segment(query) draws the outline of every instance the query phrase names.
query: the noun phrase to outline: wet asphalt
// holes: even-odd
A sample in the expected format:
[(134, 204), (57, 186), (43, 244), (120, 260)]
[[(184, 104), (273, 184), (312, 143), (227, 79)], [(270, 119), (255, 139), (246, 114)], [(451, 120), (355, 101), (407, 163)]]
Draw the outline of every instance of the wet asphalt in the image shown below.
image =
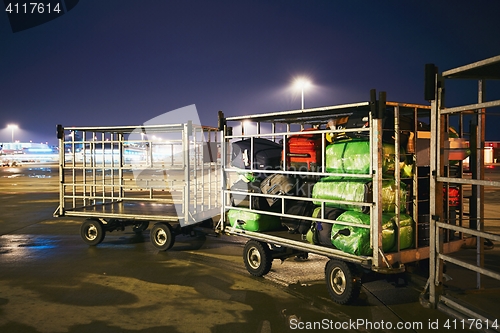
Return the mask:
[(300, 331), (319, 332), (340, 331), (363, 332), (424, 332), (447, 330), (442, 326), (452, 318), (437, 310), (423, 307), (418, 300), (425, 281), (425, 274), (405, 274), (389, 280), (385, 277), (375, 276), (373, 281), (364, 283), (359, 299), (353, 305), (338, 305), (329, 298), (324, 279), (324, 268), (327, 258), (311, 255), (307, 261), (288, 260), (281, 262), (275, 259), (271, 272), (263, 278), (252, 277), (245, 269), (242, 257), (244, 239), (234, 236), (178, 236), (172, 250), (159, 253), (149, 241), (149, 229), (138, 236), (130, 229), (108, 233), (102, 243), (91, 248), (80, 239), (79, 229), (83, 219), (51, 216), (58, 206), (58, 183), (57, 170), (54, 166), (45, 168), (24, 166), (19, 168), (1, 168), (0, 174), (0, 332), (238, 332), (291, 332)]

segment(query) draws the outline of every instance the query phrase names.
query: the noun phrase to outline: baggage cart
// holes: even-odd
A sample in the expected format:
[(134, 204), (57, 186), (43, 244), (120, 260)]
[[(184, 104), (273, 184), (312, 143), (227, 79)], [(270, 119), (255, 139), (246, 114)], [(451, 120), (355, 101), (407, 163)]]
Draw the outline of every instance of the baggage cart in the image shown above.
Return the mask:
[[(222, 178), (221, 218), (216, 227), (216, 232), (247, 238), (243, 256), (244, 263), (249, 273), (255, 276), (263, 276), (270, 271), (274, 259), (284, 259), (296, 256), (306, 258), (309, 252), (330, 258), (325, 268), (325, 279), (330, 296), (336, 303), (345, 304), (354, 301), (357, 297), (365, 277), (372, 273), (393, 274), (403, 273), (407, 266), (429, 258), (429, 194), (420, 196), (419, 185), (431, 176), (423, 171), (428, 164), (430, 142), (417, 139), (428, 136), (419, 134), (422, 121), (430, 121), (430, 106), (385, 101), (385, 93), (380, 93), (378, 101), (373, 90), (370, 100), (365, 102), (316, 108), (228, 117), (219, 111), (219, 128), (222, 132)], [(298, 188), (290, 193), (271, 194), (247, 191), (243, 194), (273, 200), (275, 209), (265, 210), (250, 206), (246, 207), (231, 205), (231, 197), (239, 194), (238, 190), (231, 187), (233, 180), (244, 174), (247, 178), (264, 179), (274, 174), (279, 174), (298, 179), (301, 183), (315, 186), (315, 181), (321, 182), (330, 179), (348, 179), (363, 180), (370, 183), (370, 198), (360, 201), (320, 198)], [(290, 159), (283, 158), (281, 168), (246, 165), (245, 169), (235, 167), (232, 142), (244, 140), (250, 142), (247, 154), (253, 156), (254, 140), (260, 144), (263, 139), (280, 144), (283, 157), (289, 156), (289, 139), (303, 135), (306, 130), (307, 134), (321, 137), (321, 155), (315, 168), (289, 168)], [(244, 228), (246, 216), (250, 213), (282, 218), (289, 225), (293, 218), (302, 226), (307, 219), (317, 229), (321, 223), (321, 230), (333, 230), (329, 236), (332, 243), (336, 240), (348, 239), (358, 234), (366, 240), (370, 253), (359, 254), (346, 252), (333, 245), (325, 246), (311, 241), (312, 230), (305, 233), (290, 232), (289, 228), (264, 231), (251, 231)], [(369, 150), (363, 157), (367, 159), (367, 169), (359, 172), (350, 168), (342, 173), (329, 171), (327, 147), (343, 140), (358, 140), (362, 138), (368, 142)], [(368, 224), (353, 222), (347, 219), (327, 219), (328, 207), (354, 207), (370, 220)], [(294, 215), (289, 207), (305, 201), (313, 202), (317, 209), (314, 216)], [(455, 252), (463, 245), (463, 240), (447, 241), (442, 244), (443, 252)], [(393, 181), (392, 201), (387, 205), (384, 183), (388, 180)], [(390, 250), (383, 250), (387, 240), (390, 235), (389, 240), (394, 242)], [(383, 147), (389, 143), (395, 149), (389, 152)], [(360, 121), (346, 121), (351, 117)], [(231, 222), (228, 217), (227, 211), (231, 212)]]
[(148, 228), (150, 222), (154, 223), (150, 231), (151, 242), (158, 250), (167, 250), (173, 246), (176, 235), (193, 233), (196, 228), (209, 227), (213, 233), (212, 218), (220, 213), (220, 144), (217, 129), (197, 125), (188, 122), (180, 124), (112, 127), (65, 127), (58, 125), (57, 129), (60, 159), (59, 163), (60, 187), (59, 206), (54, 215), (86, 218), (81, 227), (81, 236), (84, 242), (90, 245), (96, 245), (102, 242), (106, 233), (132, 226), (134, 232), (140, 233)]

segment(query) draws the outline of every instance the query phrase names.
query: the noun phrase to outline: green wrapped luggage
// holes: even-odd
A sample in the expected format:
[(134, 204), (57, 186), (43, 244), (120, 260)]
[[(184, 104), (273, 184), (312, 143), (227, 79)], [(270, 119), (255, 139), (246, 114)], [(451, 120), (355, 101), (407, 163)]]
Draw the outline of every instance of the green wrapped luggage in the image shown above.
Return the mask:
[[(400, 250), (411, 248), (414, 244), (415, 224), (412, 217), (406, 214), (400, 214), (399, 233)], [(383, 218), (384, 222), (389, 221), (393, 224), (395, 229), (397, 229), (396, 218), (396, 214), (392, 213), (384, 213)], [(393, 247), (387, 251), (391, 252), (397, 251), (397, 243), (396, 238)]]
[(250, 231), (267, 231), (278, 230), (282, 229), (281, 221), (279, 217), (275, 216), (233, 209), (230, 209), (227, 213), (227, 215), (230, 225), (238, 229), (242, 229)]
[[(321, 199), (336, 200), (358, 202), (372, 202), (372, 184), (370, 180), (366, 179), (347, 179), (339, 180), (332, 177), (326, 177), (314, 185), (312, 195), (313, 199)], [(396, 196), (396, 188), (394, 180), (384, 180), (382, 183), (382, 208), (384, 212), (395, 212)], [(361, 212), (365, 213), (369, 213), (369, 206), (360, 206), (348, 204), (332, 203), (326, 202), (326, 206)], [(406, 185), (401, 182), (400, 189), (400, 211), (406, 211)], [(313, 201), (317, 205), (321, 205), (321, 201)]]
[[(332, 227), (332, 244), (338, 249), (350, 254), (359, 255), (372, 255), (372, 249), (370, 246), (370, 229), (368, 228), (355, 227), (338, 224), (334, 224)], [(388, 221), (384, 221), (382, 225), (382, 247), (383, 251), (387, 251), (394, 247), (395, 242), (394, 227), (393, 221), (389, 219)], [(357, 211), (346, 211), (337, 218), (337, 221), (347, 222), (368, 225), (370, 224), (370, 216)], [(340, 234), (339, 231), (347, 228), (351, 233), (347, 236)]]
[[(370, 174), (370, 163), (371, 159), (370, 144), (368, 140), (351, 139), (353, 140), (338, 141), (326, 147), (326, 156), (325, 165), (327, 172), (349, 174)], [(395, 168), (395, 154), (396, 152), (394, 144), (384, 143), (382, 145), (383, 150), (382, 159), (382, 172), (385, 174), (394, 172)], [(400, 163), (401, 173), (401, 177), (408, 177), (412, 175), (412, 166), (402, 162)]]
[[(372, 250), (370, 247), (370, 229), (343, 225), (337, 223), (333, 225), (331, 233), (332, 237), (332, 243), (336, 248), (348, 253), (358, 255), (372, 255)], [(396, 214), (392, 213), (384, 213), (382, 216), (382, 250), (385, 252), (392, 252), (397, 251), (397, 233)], [(409, 248), (413, 246), (414, 232), (414, 222), (411, 216), (404, 214), (400, 214), (399, 234), (400, 240), (400, 250)], [(370, 216), (359, 212), (351, 211), (346, 211), (337, 218), (337, 221), (368, 225), (370, 224)], [(340, 234), (339, 231), (347, 228), (351, 233), (347, 236)]]

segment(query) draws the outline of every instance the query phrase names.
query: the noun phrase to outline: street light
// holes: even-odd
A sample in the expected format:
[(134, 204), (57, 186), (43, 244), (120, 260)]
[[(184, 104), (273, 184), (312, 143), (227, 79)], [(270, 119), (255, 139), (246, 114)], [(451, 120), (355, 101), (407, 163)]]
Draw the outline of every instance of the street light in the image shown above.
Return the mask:
[(304, 90), (310, 86), (311, 84), (309, 80), (305, 78), (297, 78), (294, 83), (295, 88), (299, 89), (301, 90), (302, 98), (302, 102), (301, 104), (303, 110), (304, 108)]
[(9, 124), (8, 123), (7, 128), (10, 128), (12, 131), (12, 143), (14, 143), (14, 130), (17, 129), (18, 129), (18, 125), (13, 124)]

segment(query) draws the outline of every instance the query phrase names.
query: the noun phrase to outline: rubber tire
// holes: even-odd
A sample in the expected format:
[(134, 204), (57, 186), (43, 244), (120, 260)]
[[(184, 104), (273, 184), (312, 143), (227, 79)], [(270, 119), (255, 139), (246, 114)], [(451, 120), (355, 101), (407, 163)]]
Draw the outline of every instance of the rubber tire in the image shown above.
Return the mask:
[(267, 274), (271, 270), (273, 260), (271, 251), (267, 243), (262, 242), (254, 240), (249, 240), (245, 245), (243, 253), (243, 257), (245, 266), (249, 273), (254, 276), (260, 277)]
[(333, 301), (342, 305), (351, 303), (358, 298), (361, 287), (361, 280), (358, 276), (356, 268), (354, 264), (334, 259), (330, 259), (325, 266), (325, 278), (329, 294)]
[(105, 237), (105, 230), (103, 225), (101, 221), (93, 219), (86, 219), (82, 224), (80, 230), (80, 234), (82, 238), (85, 243), (91, 246), (95, 246), (102, 242)]
[(139, 234), (146, 230), (149, 226), (149, 221), (143, 221), (143, 222), (133, 225), (133, 227), (132, 229), (134, 233)]
[(156, 249), (160, 251), (166, 251), (170, 249), (174, 245), (175, 241), (175, 237), (172, 231), (170, 224), (160, 222), (155, 224), (151, 230), (150, 234), (150, 238), (151, 242)]

